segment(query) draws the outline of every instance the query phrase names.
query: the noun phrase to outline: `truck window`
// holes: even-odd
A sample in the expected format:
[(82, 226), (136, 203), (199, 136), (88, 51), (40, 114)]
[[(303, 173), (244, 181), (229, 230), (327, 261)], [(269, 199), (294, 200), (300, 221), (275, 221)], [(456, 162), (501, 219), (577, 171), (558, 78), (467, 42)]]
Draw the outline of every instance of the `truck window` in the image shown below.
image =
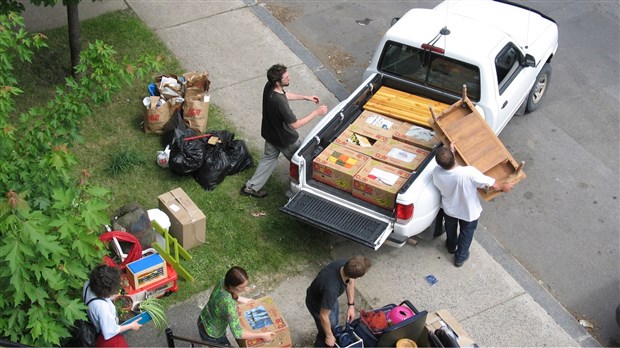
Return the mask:
[(500, 51), (495, 60), (496, 71), (500, 96), (504, 92), (511, 82), (517, 75), (521, 71), (522, 67), (521, 63), (523, 59), (521, 52), (511, 43), (509, 43)]
[(389, 74), (457, 96), (461, 96), (463, 83), (467, 86), (468, 96), (472, 101), (480, 101), (480, 73), (478, 67), (432, 52), (392, 41), (387, 41), (378, 64), (378, 71)]

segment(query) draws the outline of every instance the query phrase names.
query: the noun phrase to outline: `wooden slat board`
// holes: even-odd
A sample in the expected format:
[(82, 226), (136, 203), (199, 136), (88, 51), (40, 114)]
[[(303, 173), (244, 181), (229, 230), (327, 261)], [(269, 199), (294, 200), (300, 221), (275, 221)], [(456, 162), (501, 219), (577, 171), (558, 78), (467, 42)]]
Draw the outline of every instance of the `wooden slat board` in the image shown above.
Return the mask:
[(368, 101), (364, 106), (364, 109), (375, 112), (429, 128), (430, 126), (428, 119), (432, 117), (428, 106), (432, 106), (434, 110), (440, 112), (449, 107), (449, 105), (426, 98), (418, 96), (391, 88), (382, 86)]
[[(456, 158), (458, 163), (462, 165), (470, 165), (477, 168), (486, 175), (493, 177), (499, 182), (510, 182), (515, 184), (526, 177), (521, 167), (514, 159), (473, 105), (469, 99), (460, 100), (428, 121), (447, 147), (451, 143), (455, 144), (457, 154)], [(499, 195), (500, 191), (490, 192), (479, 190), (482, 197), (487, 201)]]

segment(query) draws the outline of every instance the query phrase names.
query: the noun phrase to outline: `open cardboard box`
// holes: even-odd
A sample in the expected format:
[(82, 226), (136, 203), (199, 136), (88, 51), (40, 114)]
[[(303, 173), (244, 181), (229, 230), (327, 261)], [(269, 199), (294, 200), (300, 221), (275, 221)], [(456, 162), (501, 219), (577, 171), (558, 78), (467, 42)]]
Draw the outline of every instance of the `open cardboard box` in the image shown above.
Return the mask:
[(463, 347), (470, 346), (474, 346), (475, 342), (450, 313), (445, 309), (440, 309), (435, 312), (429, 313), (426, 319), (426, 324), (422, 334), (417, 342), (419, 346), (425, 347), (429, 346), (428, 337), (428, 333), (440, 328), (445, 325), (449, 327), (456, 335), (459, 346)]

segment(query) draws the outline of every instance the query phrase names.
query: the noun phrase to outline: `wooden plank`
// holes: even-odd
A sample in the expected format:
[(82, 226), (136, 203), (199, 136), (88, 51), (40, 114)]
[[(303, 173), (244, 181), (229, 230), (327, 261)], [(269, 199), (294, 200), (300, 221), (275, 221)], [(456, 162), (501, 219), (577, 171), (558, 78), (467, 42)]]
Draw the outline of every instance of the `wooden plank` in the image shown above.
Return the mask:
[(364, 109), (379, 113), (422, 126), (429, 127), (428, 119), (431, 115), (428, 109), (431, 106), (440, 111), (447, 109), (449, 105), (426, 98), (387, 87), (383, 86), (364, 104)]

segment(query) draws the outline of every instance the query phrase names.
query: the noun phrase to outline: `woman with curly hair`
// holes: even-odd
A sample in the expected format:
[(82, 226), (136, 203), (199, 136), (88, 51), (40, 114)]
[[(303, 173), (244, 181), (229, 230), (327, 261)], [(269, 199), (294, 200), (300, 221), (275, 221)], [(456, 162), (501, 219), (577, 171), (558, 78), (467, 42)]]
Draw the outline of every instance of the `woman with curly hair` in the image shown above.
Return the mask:
[(252, 301), (239, 295), (245, 291), (249, 283), (249, 279), (245, 270), (240, 267), (232, 267), (228, 271), (223, 279), (216, 285), (211, 294), (208, 302), (202, 310), (197, 321), (198, 330), (202, 340), (222, 345), (230, 346), (230, 343), (226, 336), (226, 329), (229, 324), (233, 335), (236, 339), (253, 339), (260, 338), (267, 342), (273, 341), (276, 333), (270, 332), (257, 333), (245, 330), (241, 326), (237, 311), (237, 304)]
[(88, 304), (88, 314), (90, 319), (97, 329), (98, 335), (95, 344), (96, 347), (129, 347), (122, 333), (129, 330), (138, 330), (141, 326), (137, 320), (126, 325), (119, 325), (115, 306), (112, 301), (116, 298), (121, 287), (121, 269), (103, 264), (93, 269), (90, 274), (89, 279), (84, 285), (83, 292), (83, 298), (87, 304), (91, 299), (95, 299)]

